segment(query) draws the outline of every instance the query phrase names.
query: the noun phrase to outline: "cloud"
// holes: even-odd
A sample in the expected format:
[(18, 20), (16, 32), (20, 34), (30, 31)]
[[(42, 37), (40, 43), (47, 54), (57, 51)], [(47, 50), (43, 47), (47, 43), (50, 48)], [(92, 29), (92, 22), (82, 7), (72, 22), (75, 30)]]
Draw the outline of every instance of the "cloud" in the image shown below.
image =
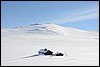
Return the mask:
[(71, 14), (68, 16), (61, 18), (60, 18), (53, 20), (45, 22), (46, 23), (53, 23), (58, 24), (67, 23), (79, 21), (91, 20), (92, 19), (99, 18), (99, 7), (94, 7), (96, 8), (89, 9), (85, 9), (84, 11), (72, 14)]

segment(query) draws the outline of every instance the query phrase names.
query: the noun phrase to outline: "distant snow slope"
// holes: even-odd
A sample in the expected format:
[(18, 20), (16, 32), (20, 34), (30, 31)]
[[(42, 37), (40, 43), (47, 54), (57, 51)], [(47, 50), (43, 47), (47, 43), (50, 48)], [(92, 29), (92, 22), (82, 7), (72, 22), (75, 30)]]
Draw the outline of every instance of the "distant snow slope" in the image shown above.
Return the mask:
[(17, 34), (22, 34), (23, 36), (23, 32), (25, 34), (38, 34), (51, 35), (57, 35), (70, 36), (75, 37), (73, 36), (81, 37), (79, 36), (83, 37), (87, 37), (90, 36), (90, 37), (94, 35), (94, 32), (86, 31), (85, 31), (78, 29), (70, 27), (64, 27), (50, 23), (45, 23), (47, 24), (31, 24), (28, 26), (21, 27), (23, 26), (13, 28), (11, 29), (3, 29), (1, 30), (3, 34), (1, 35), (5, 35), (6, 33), (10, 34), (14, 34), (12, 35)]
[[(75, 28), (69, 27), (64, 27), (57, 25), (49, 23), (45, 24), (32, 24), (28, 26), (22, 26), (10, 29), (1, 29), (1, 65), (4, 66), (99, 66), (99, 32), (89, 31), (80, 30)], [(33, 55), (37, 55), (38, 54), (38, 50), (43, 49), (41, 48), (46, 48), (54, 52), (54, 53), (59, 52), (65, 53), (63, 57), (59, 57), (43, 56), (32, 57)], [(23, 58), (22, 60), (22, 57), (29, 57), (27, 58)]]

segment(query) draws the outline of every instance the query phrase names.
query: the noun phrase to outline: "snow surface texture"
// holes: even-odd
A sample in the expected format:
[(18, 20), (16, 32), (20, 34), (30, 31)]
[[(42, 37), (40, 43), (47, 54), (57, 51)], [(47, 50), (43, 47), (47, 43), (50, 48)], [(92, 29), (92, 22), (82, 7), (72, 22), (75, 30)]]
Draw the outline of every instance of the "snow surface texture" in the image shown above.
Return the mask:
[[(99, 32), (95, 31), (85, 31), (70, 27), (64, 27), (57, 25), (49, 23), (45, 24), (32, 24), (28, 26), (22, 27), (18, 27), (10, 29), (2, 29), (1, 32), (1, 65), (4, 66), (99, 66)], [(54, 53), (59, 52), (64, 53), (64, 56), (38, 56), (38, 50), (42, 49), (46, 48), (54, 52)]]

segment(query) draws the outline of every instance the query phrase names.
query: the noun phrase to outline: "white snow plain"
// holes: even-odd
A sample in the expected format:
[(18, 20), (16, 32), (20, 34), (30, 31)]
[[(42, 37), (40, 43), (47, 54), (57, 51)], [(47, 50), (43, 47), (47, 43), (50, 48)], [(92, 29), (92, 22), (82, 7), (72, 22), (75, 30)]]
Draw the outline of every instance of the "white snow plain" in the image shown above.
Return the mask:
[[(58, 25), (52, 24), (31, 24), (31, 25), (23, 27), (19, 27), (10, 29), (2, 29), (1, 32), (1, 66), (99, 66), (99, 32), (95, 31), (97, 32), (85, 31), (74, 28), (68, 27), (63, 27)], [(38, 54), (38, 50), (43, 49), (41, 48), (46, 48), (54, 52), (54, 53), (59, 52), (64, 53), (64, 56), (41, 56), (29, 57), (27, 56), (31, 56), (37, 54)], [(24, 57), (28, 57), (28, 58), (22, 58)]]

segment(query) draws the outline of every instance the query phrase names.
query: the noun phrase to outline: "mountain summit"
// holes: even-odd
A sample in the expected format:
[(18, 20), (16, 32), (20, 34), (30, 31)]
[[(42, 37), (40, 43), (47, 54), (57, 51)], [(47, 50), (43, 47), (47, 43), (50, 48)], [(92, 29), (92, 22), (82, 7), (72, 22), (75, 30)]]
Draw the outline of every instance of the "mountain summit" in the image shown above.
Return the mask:
[(50, 35), (60, 35), (69, 36), (73, 36), (78, 37), (76, 36), (81, 37), (79, 36), (84, 37), (85, 37), (93, 35), (93, 32), (87, 31), (82, 30), (71, 27), (65, 27), (58, 25), (50, 23), (41, 24), (39, 23), (34, 23), (36, 24), (31, 24), (27, 26), (21, 26), (10, 29), (2, 29), (2, 33), (5, 34), (9, 33), (10, 34), (32, 34), (39, 35), (37, 34)]
[(73, 32), (75, 33), (75, 32), (79, 33), (77, 32), (83, 32), (85, 31), (74, 28), (70, 27), (65, 27), (58, 25), (50, 23), (41, 24), (39, 23), (34, 23), (36, 24), (31, 24), (27, 26), (22, 26), (24, 27), (20, 26), (15, 28), (16, 30), (23, 31), (28, 33), (39, 34), (52, 34), (63, 35), (67, 35)]

